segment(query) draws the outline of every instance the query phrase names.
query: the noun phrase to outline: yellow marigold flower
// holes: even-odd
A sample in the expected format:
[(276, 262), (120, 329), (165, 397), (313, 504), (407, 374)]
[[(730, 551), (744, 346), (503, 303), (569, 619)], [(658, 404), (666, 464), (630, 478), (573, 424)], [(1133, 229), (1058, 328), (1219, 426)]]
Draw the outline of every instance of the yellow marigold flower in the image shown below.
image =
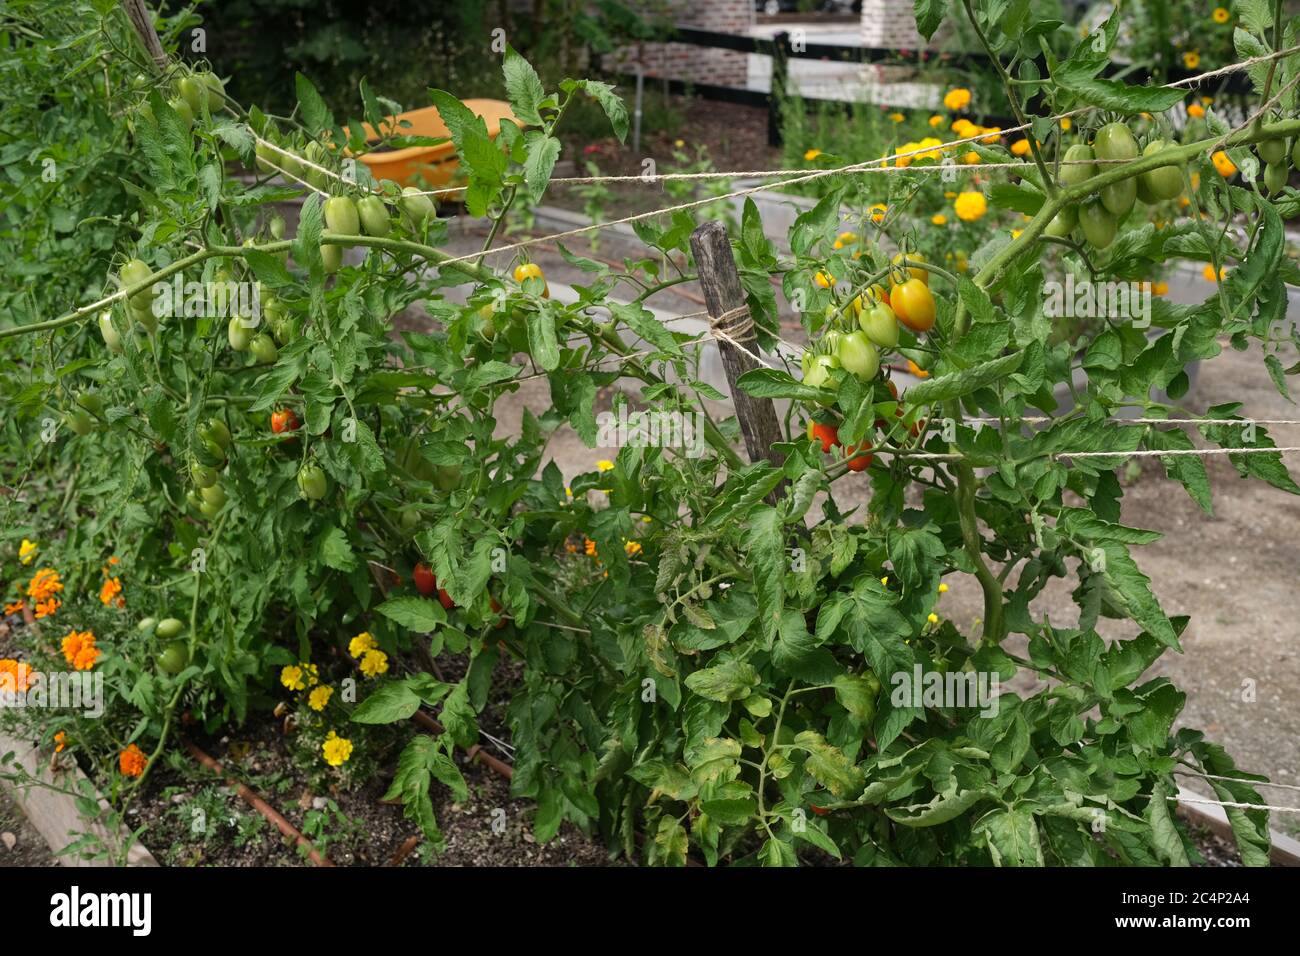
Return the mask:
[(837, 238), (833, 243), (832, 249), (839, 250), (843, 249), (844, 245), (842, 241)]
[(1187, 114), (1194, 118), (1201, 118), (1205, 116), (1205, 111), (1204, 107), (1197, 103), (1193, 103), (1187, 106)]
[(1207, 106), (1212, 104), (1214, 102), (1213, 97), (1207, 96), (1201, 96), (1200, 101), (1202, 104)]
[(1153, 286), (1153, 293), (1159, 296), (1163, 296), (1167, 294), (1169, 290), (1169, 286), (1167, 282), (1163, 281), (1157, 281)]
[(1072, 120), (1067, 117), (1061, 119), (1060, 124), (1060, 128), (1064, 131), (1069, 131), (1072, 127)]
[(977, 191), (966, 191), (958, 195), (954, 202), (954, 209), (958, 217), (964, 221), (975, 221), (981, 218), (987, 211), (987, 203), (982, 193)]
[(306, 688), (302, 670), (299, 666), (289, 665), (282, 668), (280, 679), (281, 683), (288, 689), (292, 691), (300, 691)]
[(932, 612), (927, 616), (927, 621), (931, 624), (937, 624), (939, 621), (938, 615)]
[(29, 540), (24, 538), (21, 543), (19, 549), (19, 559), (21, 564), (26, 565), (31, 563), (38, 549), (38, 544)]
[(1218, 7), (1213, 10), (1212, 17), (1213, 21), (1219, 24), (1224, 24), (1228, 22), (1230, 18), (1230, 14), (1228, 10), (1222, 7)]
[(58, 753), (62, 752), (65, 748), (67, 743), (67, 736), (65, 732), (60, 731), (55, 734), (53, 739), (55, 744), (55, 752)]
[(974, 151), (969, 151), (962, 156), (962, 163), (969, 165), (974, 165), (980, 163), (980, 157), (978, 153)]
[(573, 498), (573, 493), (570, 486), (566, 486), (565, 491), (566, 497)]
[(804, 160), (809, 162), (813, 161), (822, 155), (822, 151), (814, 148), (806, 151), (804, 155)]
[(952, 111), (960, 110), (968, 106), (971, 101), (971, 93), (969, 89), (963, 88), (954, 88), (945, 94), (943, 102), (945, 107)]
[(905, 116), (901, 113), (896, 112), (889, 114), (889, 118), (893, 122), (897, 123), (901, 123), (905, 120)]
[(880, 203), (870, 205), (869, 210), (872, 221), (877, 224), (881, 223), (887, 214), (888, 209), (887, 205)]
[(628, 556), (634, 556), (642, 551), (642, 545), (636, 541), (629, 540), (625, 542), (625, 551)]
[(905, 168), (909, 166), (917, 157), (913, 155), (909, 155), (919, 148), (919, 144), (912, 142), (904, 144), (898, 148), (895, 163), (895, 167)]
[(916, 144), (914, 148), (929, 148), (929, 151), (919, 155), (918, 159), (932, 159), (937, 161), (942, 159), (942, 150), (945, 145), (942, 140), (934, 137), (926, 137)]
[(338, 736), (335, 731), (331, 730), (322, 746), (323, 757), (330, 766), (339, 767), (350, 759), (353, 750), (353, 746), (350, 740)]
[(49, 567), (38, 569), (29, 583), (27, 591), (28, 596), (37, 602), (46, 601), (64, 588), (57, 571)]
[(313, 689), (309, 695), (308, 700), (308, 704), (311, 709), (318, 712), (322, 711), (326, 707), (333, 693), (333, 688), (328, 686), (322, 685)]
[(1196, 69), (1200, 63), (1199, 53), (1195, 51), (1188, 51), (1183, 54), (1182, 58), (1184, 65), (1187, 69)]
[(302, 663), (301, 666), (307, 682), (307, 687), (315, 687), (319, 682), (319, 673), (318, 666), (313, 663)]
[(147, 765), (147, 758), (136, 744), (132, 743), (119, 756), (119, 767), (122, 774), (128, 777), (138, 777), (142, 775)]
[(987, 127), (982, 129), (982, 132), (988, 135), (981, 137), (980, 142), (991, 145), (997, 143), (1001, 134), (1001, 127)]
[(849, 231), (844, 231), (839, 233), (837, 239), (846, 244), (850, 244), (858, 241), (859, 237), (855, 232)]
[(613, 462), (609, 460), (600, 460), (595, 464), (599, 472), (603, 472), (613, 470), (615, 466)]
[(362, 672), (366, 677), (374, 678), (388, 671), (389, 667), (387, 655), (383, 651), (376, 649), (371, 649), (364, 654), (359, 665)]
[(947, 221), (947, 217), (941, 213), (937, 213), (932, 216), (930, 221), (935, 225), (944, 225)]
[(1023, 230), (1017, 229), (1009, 230), (1013, 240), (1018, 238), (1022, 234)]
[(1207, 282), (1215, 282), (1223, 279), (1227, 272), (1227, 268), (1220, 268), (1218, 275), (1216, 276), (1214, 268), (1212, 264), (1207, 263), (1203, 268), (1203, 276)]
[(354, 658), (359, 658), (367, 651), (377, 647), (377, 643), (373, 637), (369, 632), (362, 632), (350, 640), (348, 648), (350, 656)]
[(1237, 168), (1225, 151), (1220, 150), (1211, 155), (1212, 161), (1216, 169), (1223, 178), (1229, 178), (1237, 172)]
[(1027, 138), (1021, 139), (1012, 144), (1010, 150), (1014, 156), (1024, 156), (1030, 154), (1030, 144)]
[(945, 117), (939, 114), (935, 114), (930, 117), (928, 121), (928, 125), (933, 128), (937, 128), (943, 124), (945, 120)]
[(111, 604), (113, 600), (122, 590), (122, 586), (119, 578), (111, 578), (104, 581), (99, 594), (99, 598), (102, 604), (107, 605)]
[(652, 516), (646, 515), (642, 517), (642, 523), (652, 523)]
[(949, 590), (949, 586), (945, 583), (940, 583), (938, 587), (939, 593), (947, 593)]
[(951, 124), (950, 129), (958, 134), (962, 138), (966, 138), (977, 132), (979, 128), (967, 118), (960, 118)]

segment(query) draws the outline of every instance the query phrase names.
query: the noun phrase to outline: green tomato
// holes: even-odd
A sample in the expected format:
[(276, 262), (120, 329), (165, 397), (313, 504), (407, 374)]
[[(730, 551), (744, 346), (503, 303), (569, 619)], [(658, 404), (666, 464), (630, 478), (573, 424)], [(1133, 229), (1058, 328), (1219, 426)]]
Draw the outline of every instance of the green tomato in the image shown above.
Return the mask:
[(1267, 165), (1278, 165), (1285, 162), (1287, 151), (1285, 141), (1281, 139), (1264, 140), (1256, 144), (1256, 151), (1261, 161)]
[(421, 516), (420, 509), (413, 507), (408, 507), (402, 509), (399, 513), (399, 526), (403, 531), (410, 532), (414, 531), (420, 524)]
[(201, 114), (202, 105), (206, 98), (206, 90), (202, 83), (194, 76), (187, 76), (178, 81), (178, 91), (182, 99), (190, 108), (192, 116)]
[(899, 324), (896, 316), (890, 307), (878, 301), (874, 306), (863, 310), (858, 316), (858, 323), (868, 340), (876, 346), (887, 349), (896, 347), (899, 340)]
[(79, 436), (85, 436), (93, 430), (94, 421), (88, 413), (81, 409), (75, 409), (65, 414), (65, 422), (72, 431)]
[(170, 641), (180, 636), (185, 631), (186, 627), (183, 621), (170, 617), (160, 620), (155, 629), (156, 636), (165, 641)]
[(268, 222), (268, 231), (272, 238), (276, 240), (284, 239), (286, 223), (283, 217), (277, 213), (273, 215)]
[(175, 111), (184, 129), (188, 131), (192, 128), (194, 120), (194, 112), (185, 100), (178, 97), (168, 101), (168, 105)]
[(257, 364), (266, 365), (275, 363), (278, 358), (278, 349), (270, 336), (264, 333), (259, 333), (254, 336), (249, 344), (249, 349)]
[(110, 352), (119, 353), (123, 351), (123, 342), (121, 334), (117, 331), (113, 324), (111, 311), (106, 310), (98, 317), (98, 324), (102, 339)]
[[(1083, 183), (1097, 174), (1097, 167), (1095, 163), (1085, 163), (1096, 158), (1093, 149), (1085, 144), (1077, 144), (1069, 147), (1064, 154), (1059, 176), (1062, 186), (1070, 187)], [(1081, 165), (1066, 165), (1075, 162), (1087, 164)]]
[(1079, 213), (1080, 226), (1088, 243), (1098, 249), (1108, 247), (1115, 237), (1117, 225), (1115, 217), (1099, 201), (1090, 201), (1083, 204)]
[(815, 355), (803, 378), (804, 384), (818, 388), (826, 386), (830, 377), (830, 370), (836, 367), (838, 361), (829, 355)]
[[(1158, 201), (1173, 200), (1183, 192), (1184, 181), (1180, 163), (1143, 172), (1139, 177), (1139, 196), (1144, 191)], [(1172, 144), (1161, 138), (1150, 142), (1143, 150), (1144, 157), (1156, 154), (1166, 149), (1171, 148)]]
[(1289, 167), (1284, 163), (1271, 163), (1265, 166), (1264, 175), (1264, 183), (1269, 195), (1275, 195), (1281, 192), (1289, 182)]
[(227, 501), (227, 495), (220, 483), (200, 489), (200, 496), (205, 503), (209, 503), (219, 508)]
[(214, 467), (192, 460), (190, 467), (191, 478), (196, 486), (201, 489), (207, 488), (215, 485), (218, 479), (218, 474)]
[(387, 207), (379, 197), (371, 195), (362, 198), (357, 204), (358, 212), (362, 228), (367, 235), (383, 238), (389, 235), (392, 228)]
[(1291, 158), (1293, 167), (1300, 168), (1300, 136), (1294, 142), (1291, 151)]
[(174, 676), (184, 670), (189, 661), (189, 651), (187, 643), (182, 640), (174, 640), (167, 645), (157, 658), (157, 663), (160, 670), (169, 675)]
[(152, 617), (145, 617), (139, 621), (136, 627), (137, 632), (144, 634), (152, 633), (155, 629), (158, 623), (157, 619)]
[(411, 186), (403, 187), (403, 196), (399, 201), (399, 206), (413, 229), (418, 229), (435, 214), (435, 205), (429, 196), (421, 194), (421, 190)]
[(314, 464), (305, 464), (299, 471), (297, 475), (297, 481), (301, 496), (305, 499), (311, 501), (320, 500), (325, 497), (328, 486), (327, 479), (322, 469)]
[(1067, 237), (1076, 227), (1078, 220), (1078, 207), (1074, 204), (1069, 204), (1061, 209), (1046, 226), (1044, 231), (1046, 235), (1061, 238)]
[(329, 156), (324, 146), (319, 141), (313, 140), (307, 144), (304, 153), (304, 158), (313, 165), (301, 165), (302, 177), (317, 189), (324, 189), (326, 184), (330, 177), (320, 167), (326, 168)]
[(320, 253), (323, 261), (325, 274), (331, 274), (335, 273), (341, 268), (342, 262), (342, 246), (331, 244), (329, 245), (320, 245)]
[[(198, 81), (203, 85), (206, 95), (208, 108), (210, 113), (215, 112), (223, 107), (225, 102), (224, 83), (219, 77), (207, 71), (197, 74)], [(195, 113), (199, 112), (196, 106)]]
[(268, 173), (274, 172), (276, 167), (281, 165), (279, 155), (271, 146), (258, 141), (255, 146), (255, 161), (258, 168), (262, 171)]
[(75, 400), (80, 407), (84, 409), (92, 415), (98, 417), (102, 417), (104, 410), (104, 403), (98, 394), (91, 392), (83, 392), (77, 396)]
[[(119, 281), (124, 288), (136, 285), (148, 281), (152, 275), (152, 271), (148, 265), (137, 257), (130, 260), (122, 266), (119, 272)], [(152, 289), (147, 287), (142, 290), (131, 295), (128, 300), (130, 307), (134, 313), (146, 313), (152, 317)]]
[(216, 418), (209, 418), (198, 427), (197, 432), (203, 442), (215, 445), (222, 453), (228, 450), (231, 440), (231, 434), (223, 420)]
[(208, 501), (201, 500), (198, 506), (199, 512), (206, 518), (210, 520), (215, 518), (222, 508)]
[(358, 235), (360, 231), (360, 220), (356, 204), (347, 196), (335, 196), (325, 202), (324, 213), (327, 230), (336, 235)]
[(248, 350), (255, 333), (252, 328), (246, 326), (240, 317), (233, 317), (228, 324), (228, 340), (232, 349), (242, 352)]
[(1118, 219), (1123, 219), (1133, 207), (1137, 197), (1137, 187), (1136, 178), (1131, 178), (1102, 187), (1099, 192), (1100, 200), (1104, 207)]
[(1130, 129), (1123, 122), (1112, 122), (1102, 127), (1097, 133), (1094, 139), (1093, 149), (1096, 157), (1103, 160), (1134, 160), (1139, 154), (1138, 144)]
[(869, 381), (879, 372), (880, 358), (878, 351), (861, 330), (845, 334), (837, 344), (837, 355), (843, 368), (864, 381)]
[(435, 470), (435, 484), (442, 491), (452, 491), (460, 486), (461, 476), (461, 470), (459, 466), (450, 466), (438, 465)]

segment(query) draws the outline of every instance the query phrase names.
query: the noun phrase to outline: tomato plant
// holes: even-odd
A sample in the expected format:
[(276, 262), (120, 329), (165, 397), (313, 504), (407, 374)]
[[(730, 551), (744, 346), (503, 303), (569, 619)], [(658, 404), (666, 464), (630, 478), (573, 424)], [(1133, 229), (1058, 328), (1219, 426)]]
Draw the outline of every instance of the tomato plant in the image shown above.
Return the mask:
[[(696, 274), (692, 209), (636, 221), (651, 255), (612, 266), (565, 250), (567, 262), (590, 274), (577, 297), (554, 296), (530, 246), (467, 256), (446, 252), (448, 225), (430, 196), (344, 165), (369, 148), (360, 123), (382, 120), (368, 94), (357, 117), (335, 117), (303, 76), (292, 122), (228, 100), (206, 70), (116, 63), (92, 83), (76, 71), (74, 24), (54, 18), (48, 40), (23, 36), (24, 63), (70, 83), (83, 114), (47, 120), (70, 132), (112, 127), (118, 149), (90, 153), (102, 173), (50, 187), (89, 231), (81, 250), (35, 204), (39, 173), (11, 170), (41, 241), (65, 272), (4, 297), (5, 485), (52, 492), (2, 500), (5, 574), (31, 586), (31, 574), (8, 556), (35, 535), (70, 584), (54, 622), (98, 627), (102, 644), (68, 646), (119, 683), (99, 744), (140, 737), (152, 768), (185, 711), (213, 731), (286, 694), (329, 742), (321, 764), (345, 783), (353, 736), (430, 711), (442, 733), (407, 732), (389, 792), (435, 845), (441, 840), (429, 788), (467, 792), (453, 751), (475, 745), (494, 680), (514, 680), (505, 714), (515, 752), (512, 795), (535, 801), (534, 834), (549, 841), (566, 821), (649, 863), (796, 863), (814, 852), (863, 864), (1184, 864), (1191, 842), (1169, 808), (1179, 764), (1209, 774), (1222, 800), (1263, 802), (1223, 749), (1176, 722), (1186, 698), (1167, 678), (1145, 676), (1189, 624), (1166, 613), (1134, 553), (1158, 535), (1122, 524), (1120, 470), (1130, 452), (1147, 452), (1208, 512), (1208, 472), (1186, 434), (1144, 421), (1177, 416), (1190, 363), (1260, 341), (1274, 383), (1287, 379), (1272, 338), (1294, 279), (1281, 225), (1300, 201), (1273, 173), (1269, 195), (1213, 171), (1218, 151), (1244, 173), (1296, 135), (1293, 61), (1281, 61), (1279, 117), (1236, 129), (1176, 131), (1168, 117), (1183, 93), (1098, 78), (1119, 27), (1109, 20), (1046, 74), (1018, 70), (1003, 92), (1017, 111), (1041, 102), (1029, 155), (1018, 161), (988, 133), (880, 176), (837, 175), (777, 250), (750, 199), (730, 240), (757, 349), (773, 360), (742, 375), (736, 387), (787, 412), (773, 458), (743, 456), (739, 421), (708, 415), (698, 340), (657, 320), (647, 301)], [(541, 200), (562, 147), (556, 132), (571, 102), (593, 100), (622, 140), (629, 114), (610, 84), (569, 78), (553, 90), (510, 49), (501, 62), (514, 113), (494, 140), (452, 94), (431, 90), (465, 174), (464, 215), (504, 229), (518, 202)], [(1149, 328), (1118, 320), (1078, 335), (1055, 334), (1042, 289), (1064, 270), (1090, 281), (1143, 281), (1176, 254), (1234, 266), (1202, 305), (1154, 304)], [(1015, 184), (960, 174), (968, 217), (1003, 203), (1018, 217), (971, 253), (969, 274), (924, 244), (909, 205), (954, 147), (1014, 168)], [(545, 450), (561, 427), (597, 446), (596, 395), (616, 383), (652, 412), (700, 415), (704, 453), (633, 443), (590, 471), (564, 476)], [(1219, 405), (1196, 428), (1243, 475), (1300, 493), (1262, 426), (1243, 445), (1239, 405)], [(912, 674), (1008, 681), (1023, 670), (1042, 678), (1042, 690), (938, 701), (903, 692)], [(1002, 6), (968, 7), (990, 56), (1022, 63), (1039, 56), (1037, 36)], [(173, 279), (256, 292), (260, 317), (216, 305), (181, 310), (162, 293)], [(46, 97), (28, 95), (0, 107), (27, 156), (41, 149)], [(548, 403), (511, 432), (500, 423), (498, 401), (532, 377), (544, 381)], [(940, 616), (940, 596), (951, 580), (979, 592), (984, 613), (974, 626)], [(778, 368), (781, 298), (797, 313), (809, 345), (800, 360)], [(1265, 859), (1268, 821), (1253, 811), (1233, 817), (1244, 861)], [(1066, 623), (1034, 602), (1055, 579), (1067, 579), (1079, 612)], [(309, 693), (356, 679), (363, 699), (311, 707)], [(135, 49), (120, 10), (103, 18), (115, 51)], [(393, 318), (422, 302), (432, 328), (396, 332)], [(944, 6), (919, 5), (921, 32), (932, 36)], [(129, 620), (175, 607), (189, 610), (140, 630)], [(1103, 617), (1130, 622), (1124, 637), (1103, 639)], [(392, 583), (414, 563), (414, 593)], [(292, 228), (274, 209), (302, 202)], [(57, 665), (45, 640), (29, 653)], [(445, 654), (466, 666), (425, 669)], [(29, 248), (8, 257), (41, 269)]]

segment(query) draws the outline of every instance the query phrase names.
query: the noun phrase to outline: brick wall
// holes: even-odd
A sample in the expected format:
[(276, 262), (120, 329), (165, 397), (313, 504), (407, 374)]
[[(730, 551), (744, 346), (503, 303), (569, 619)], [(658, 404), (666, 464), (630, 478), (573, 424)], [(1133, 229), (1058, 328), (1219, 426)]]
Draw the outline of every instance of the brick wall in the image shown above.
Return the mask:
[(894, 49), (917, 50), (930, 46), (916, 30), (913, 0), (863, 0), (861, 15), (861, 35), (863, 46)]
[[(646, 43), (639, 48), (629, 48), (622, 51), (613, 59), (629, 72), (640, 54), (647, 76), (679, 80), (703, 84), (743, 88), (746, 84), (748, 66), (746, 54), (734, 51), (718, 50), (683, 44)], [(672, 19), (679, 25), (713, 32), (746, 35), (754, 20), (754, 0), (675, 0), (676, 12)]]

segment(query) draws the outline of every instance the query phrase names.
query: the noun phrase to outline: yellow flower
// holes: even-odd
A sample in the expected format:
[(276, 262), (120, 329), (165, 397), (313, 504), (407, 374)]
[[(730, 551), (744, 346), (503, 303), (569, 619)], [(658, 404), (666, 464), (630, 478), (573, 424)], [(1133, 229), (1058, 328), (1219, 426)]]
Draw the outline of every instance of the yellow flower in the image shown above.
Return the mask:
[(945, 191), (944, 196), (945, 199), (949, 200), (956, 199), (957, 193), (953, 191)]
[(280, 679), (281, 683), (288, 689), (292, 691), (300, 691), (306, 688), (302, 670), (299, 666), (289, 665), (282, 668)]
[(387, 672), (389, 668), (387, 655), (383, 651), (376, 649), (372, 649), (365, 652), (359, 665), (362, 672), (366, 677), (373, 678)]
[(625, 551), (628, 556), (634, 556), (642, 552), (642, 545), (638, 542), (629, 540), (625, 542)]
[(950, 129), (955, 132), (962, 138), (967, 138), (978, 132), (980, 129), (967, 118), (960, 118), (951, 124)]
[(317, 665), (310, 663), (303, 663), (301, 666), (307, 682), (307, 686), (312, 687), (316, 686), (319, 682), (318, 673), (319, 673)]
[(933, 128), (937, 128), (945, 122), (945, 117), (939, 114), (934, 114), (928, 120), (928, 125)]
[(940, 212), (931, 217), (931, 222), (935, 225), (942, 225), (946, 224), (947, 220), (946, 216)]
[(815, 283), (822, 288), (829, 288), (835, 284), (836, 280), (834, 276), (824, 272), (818, 271), (815, 276)]
[(53, 738), (56, 745), (55, 752), (58, 753), (62, 752), (65, 748), (67, 743), (67, 734), (63, 731), (58, 731)]
[(833, 243), (832, 249), (839, 250), (843, 249), (844, 245), (842, 241), (837, 238)]
[(1227, 268), (1220, 268), (1217, 278), (1212, 264), (1207, 263), (1203, 268), (1203, 276), (1206, 281), (1213, 282), (1220, 280), (1226, 275)]
[(889, 119), (893, 122), (897, 123), (901, 123), (905, 120), (905, 116), (901, 113), (896, 112), (889, 114)]
[(312, 710), (319, 712), (324, 710), (334, 692), (332, 687), (322, 685), (312, 690), (307, 701)]
[(573, 497), (573, 493), (570, 486), (566, 486), (565, 491), (566, 497)]
[(949, 586), (945, 583), (940, 583), (938, 587), (939, 593), (947, 593), (949, 590)]
[(24, 538), (20, 544), (19, 553), (20, 564), (27, 565), (31, 563), (38, 549), (38, 544)]
[(883, 576), (880, 580), (881, 586), (888, 586), (888, 576)]
[(930, 159), (938, 161), (942, 159), (942, 150), (945, 145), (942, 140), (932, 137), (925, 137), (919, 143), (915, 144), (915, 148), (930, 148), (928, 152), (921, 153), (917, 158), (920, 159)]
[(962, 163), (969, 165), (974, 165), (980, 163), (980, 157), (978, 153), (974, 151), (969, 151), (962, 156)]
[(615, 466), (613, 462), (608, 460), (601, 460), (596, 463), (596, 466), (599, 472), (603, 472), (613, 470)]
[(859, 237), (857, 234), (851, 231), (840, 232), (837, 238), (841, 243), (850, 244), (858, 241)]
[(349, 739), (338, 737), (335, 731), (331, 730), (323, 744), (322, 750), (325, 761), (331, 766), (338, 767), (349, 760), (354, 747)]
[(1017, 229), (1009, 230), (1013, 240), (1018, 239), (1021, 234), (1023, 230)]
[(38, 569), (29, 583), (27, 591), (28, 596), (37, 602), (47, 601), (64, 588), (58, 572), (49, 567)]
[(952, 111), (960, 110), (968, 106), (971, 101), (971, 93), (969, 89), (963, 88), (954, 88), (945, 94), (943, 102), (945, 107)]
[(684, 139), (676, 139), (674, 142), (674, 146), (678, 148), (682, 148), (686, 145)]
[(350, 656), (354, 658), (359, 658), (368, 651), (377, 647), (377, 643), (373, 637), (369, 632), (362, 632), (354, 637), (350, 642), (348, 648)]
[(1230, 14), (1229, 11), (1221, 7), (1217, 7), (1212, 14), (1212, 19), (1219, 24), (1224, 24), (1228, 22), (1230, 18)]
[(1153, 287), (1153, 293), (1159, 296), (1163, 296), (1167, 294), (1169, 290), (1169, 286), (1167, 282), (1163, 281), (1157, 281)]
[(972, 222), (981, 218), (987, 212), (987, 206), (985, 198), (981, 192), (973, 191), (967, 191), (960, 194), (954, 202), (954, 209), (958, 217), (964, 221)]
[(909, 166), (917, 157), (912, 155), (906, 155), (912, 153), (919, 148), (919, 144), (912, 142), (904, 144), (898, 148), (895, 163), (896, 167), (905, 168)]
[(822, 155), (822, 151), (814, 148), (806, 151), (804, 155), (804, 160), (809, 162), (813, 161)]
[(872, 221), (877, 224), (881, 223), (887, 213), (888, 209), (887, 205), (880, 203), (870, 205), (869, 210)]
[(1024, 156), (1030, 154), (1030, 144), (1028, 139), (1021, 139), (1012, 144), (1010, 150), (1014, 156)]
[(938, 615), (932, 612), (927, 616), (927, 621), (931, 624), (937, 624), (939, 621)]
[(1223, 178), (1229, 178), (1237, 172), (1237, 168), (1225, 151), (1219, 150), (1214, 153), (1211, 158), (1216, 169)]
[(1201, 96), (1200, 101), (1202, 104), (1207, 106), (1212, 104), (1214, 102), (1213, 97), (1207, 96)]
[(989, 127), (981, 129), (986, 135), (981, 138), (980, 142), (991, 145), (997, 143), (1001, 133), (1001, 127)]
[(1201, 118), (1205, 116), (1205, 108), (1201, 105), (1197, 103), (1192, 103), (1187, 108), (1188, 115), (1195, 118)]
[(930, 377), (930, 372), (922, 369), (910, 359), (907, 360), (907, 365), (909, 373), (918, 378), (924, 379)]
[(594, 540), (588, 538), (584, 538), (584, 551), (586, 556), (591, 557), (597, 557), (597, 546)]
[(1187, 69), (1195, 69), (1199, 66), (1200, 60), (1199, 53), (1195, 51), (1189, 51), (1184, 53), (1182, 57), (1184, 65)]
[(1069, 131), (1072, 127), (1072, 122), (1070, 118), (1066, 117), (1061, 119), (1060, 124), (1060, 128), (1064, 131)]

